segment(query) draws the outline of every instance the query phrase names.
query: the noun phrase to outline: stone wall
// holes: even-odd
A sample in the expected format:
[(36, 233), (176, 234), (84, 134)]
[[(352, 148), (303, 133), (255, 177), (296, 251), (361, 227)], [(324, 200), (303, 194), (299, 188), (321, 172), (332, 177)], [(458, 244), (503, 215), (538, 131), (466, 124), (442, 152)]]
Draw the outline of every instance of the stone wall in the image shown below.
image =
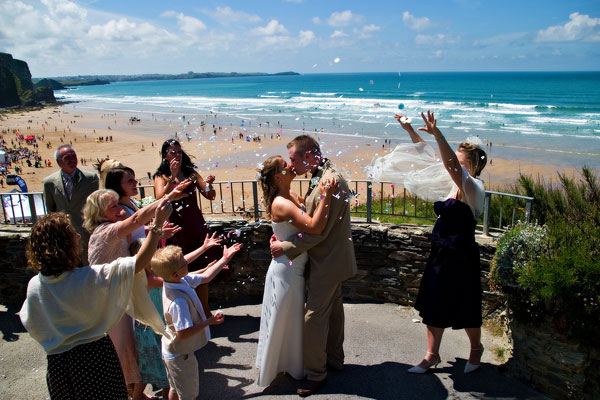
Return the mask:
[[(424, 269), (429, 251), (429, 236), (432, 228), (405, 225), (353, 223), (352, 234), (358, 267), (358, 274), (343, 284), (344, 298), (352, 300), (391, 302), (406, 305), (412, 305), (417, 293), (421, 275)], [(227, 300), (240, 298), (246, 296), (262, 296), (264, 281), (271, 258), (269, 248), (269, 240), (272, 234), (272, 229), (269, 223), (249, 224), (244, 220), (229, 220), (227, 221), (209, 221), (210, 228), (226, 236), (226, 242), (244, 242), (244, 249), (237, 254), (230, 263), (230, 271), (223, 271), (218, 280), (211, 285), (211, 298)], [(24, 300), (26, 284), (32, 273), (26, 270), (24, 248), (29, 229), (6, 226), (0, 231), (0, 276), (0, 301), (16, 302)], [(501, 302), (494, 293), (489, 292), (488, 283), (489, 261), (495, 249), (490, 240), (480, 239), (482, 273), (481, 278), (484, 288), (484, 315), (488, 315), (498, 307)]]
[(575, 342), (556, 331), (551, 321), (547, 321), (533, 325), (526, 325), (513, 320), (510, 324), (510, 333), (512, 341), (513, 353), (509, 361), (503, 366), (513, 375), (528, 382), (541, 391), (556, 399), (600, 399), (600, 351), (598, 347)]

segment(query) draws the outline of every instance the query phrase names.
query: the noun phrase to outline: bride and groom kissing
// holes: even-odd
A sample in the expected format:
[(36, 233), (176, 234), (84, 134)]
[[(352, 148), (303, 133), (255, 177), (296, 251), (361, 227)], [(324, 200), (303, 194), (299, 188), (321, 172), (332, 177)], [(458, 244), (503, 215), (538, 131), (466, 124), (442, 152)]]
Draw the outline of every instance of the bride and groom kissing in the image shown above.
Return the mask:
[[(256, 364), (259, 369), (258, 386), (269, 386), (278, 373), (284, 372), (299, 380), (306, 379), (296, 393), (304, 397), (314, 394), (324, 385), (328, 370), (342, 370), (344, 361), (343, 343), (344, 337), (344, 317), (341, 283), (357, 273), (350, 223), (349, 188), (343, 177), (330, 161), (322, 156), (318, 142), (308, 135), (301, 135), (288, 143), (289, 163), (279, 156), (270, 157), (261, 165), (259, 182), (262, 188), (267, 215), (271, 219), (274, 234), (271, 240), (272, 259), (265, 281)], [(312, 173), (311, 185), (303, 200), (289, 190), (294, 176)]]

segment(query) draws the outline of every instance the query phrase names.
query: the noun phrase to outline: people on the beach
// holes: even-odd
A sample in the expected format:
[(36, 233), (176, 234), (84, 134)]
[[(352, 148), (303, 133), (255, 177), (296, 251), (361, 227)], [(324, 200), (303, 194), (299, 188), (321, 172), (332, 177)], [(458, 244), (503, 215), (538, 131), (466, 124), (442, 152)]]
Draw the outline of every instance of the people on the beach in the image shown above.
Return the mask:
[(357, 270), (351, 231), (349, 205), (346, 201), (351, 191), (342, 175), (334, 166), (331, 161), (323, 157), (318, 142), (307, 134), (297, 137), (287, 144), (290, 161), (297, 175), (311, 172), (313, 181), (305, 197), (306, 212), (313, 216), (321, 200), (321, 193), (315, 189), (315, 182), (335, 178), (338, 183), (340, 194), (332, 198), (327, 223), (321, 235), (306, 234), (289, 236), (286, 241), (279, 241), (275, 238), (271, 238), (271, 252), (274, 258), (285, 255), (292, 260), (306, 251), (309, 259), (310, 271), (308, 280), (305, 310), (303, 349), (304, 366), (308, 378), (298, 390), (299, 396), (308, 396), (318, 392), (327, 379), (327, 368), (338, 370), (342, 370), (344, 365), (343, 341), (344, 337), (344, 315), (342, 299), (341, 282), (356, 274)]
[[(431, 252), (423, 275), (415, 305), (427, 328), (427, 350), (424, 358), (419, 364), (407, 370), (412, 373), (423, 373), (442, 362), (439, 352), (444, 328), (465, 329), (470, 342), (470, 353), (463, 372), (468, 373), (478, 370), (484, 348), (480, 341), (482, 320), (481, 310), (482, 300), (482, 291), (480, 279), (479, 251), (474, 235), (476, 223), (483, 208), (485, 191), (482, 182), (477, 178), (487, 163), (487, 155), (477, 144), (464, 142), (459, 145), (458, 150), (454, 152), (439, 129), (433, 113), (428, 111), (426, 116), (421, 113), (425, 126), (418, 129), (433, 136), (438, 145), (443, 163), (449, 176), (459, 189), (443, 201), (439, 201), (434, 204), (434, 210), (438, 216), (431, 237)], [(399, 122), (408, 133), (414, 143), (425, 143), (403, 115), (395, 115)]]
[[(32, 338), (39, 342), (47, 354), (47, 369), (46, 380), (50, 397), (54, 399), (75, 398), (128, 400), (128, 393), (120, 364), (112, 342), (105, 334), (122, 318), (131, 299), (135, 273), (140, 272), (150, 261), (160, 238), (160, 229), (152, 229), (136, 256), (119, 258), (110, 263), (77, 268), (80, 263), (79, 235), (71, 223), (69, 215), (59, 212), (46, 215), (35, 224), (28, 239), (27, 254), (29, 267), (39, 272), (29, 282), (26, 299), (19, 314), (22, 322)], [(173, 207), (164, 199), (154, 208), (155, 225), (160, 227), (170, 214)]]
[[(303, 317), (305, 298), (305, 287), (304, 270), (308, 257), (305, 250), (292, 260), (284, 255), (273, 259), (269, 267), (265, 280), (256, 364), (259, 369), (257, 384), (261, 386), (269, 386), (278, 373), (285, 372), (298, 380), (304, 378), (303, 345)], [(303, 205), (299, 200), (297, 195), (291, 192), (290, 187), (295, 175), (292, 165), (286, 162), (279, 156), (273, 156), (264, 161), (260, 167), (259, 183), (262, 189), (267, 216), (271, 219), (274, 233), (279, 240), (288, 240), (295, 236), (301, 237), (305, 234), (320, 235), (325, 228), (328, 218), (332, 196), (337, 190), (337, 182), (335, 178), (320, 180), (318, 191), (322, 198), (312, 217), (303, 210)]]
[(81, 254), (80, 258), (82, 265), (89, 265), (88, 260), (88, 248), (89, 232), (83, 228), (83, 221), (81, 213), (84, 205), (89, 194), (98, 189), (99, 183), (98, 176), (92, 172), (84, 171), (77, 168), (78, 162), (78, 158), (75, 150), (70, 144), (63, 144), (57, 148), (54, 155), (60, 170), (46, 177), (43, 182), (43, 195), (47, 212), (49, 213), (62, 211), (71, 216), (71, 222), (80, 236), (80, 246)]
[(226, 265), (236, 252), (241, 249), (242, 244), (235, 244), (228, 248), (224, 245), (222, 257), (202, 272), (189, 272), (188, 267), (190, 259), (185, 257), (180, 247), (171, 245), (159, 250), (152, 260), (151, 265), (154, 272), (164, 280), (163, 309), (167, 330), (171, 333), (171, 337), (164, 336), (162, 340), (162, 357), (165, 364), (170, 385), (169, 399), (193, 400), (198, 398), (199, 390), (199, 375), (198, 364), (194, 353), (205, 345), (210, 338), (209, 326), (222, 323), (224, 319), (223, 313), (219, 310), (213, 315), (207, 315), (194, 289), (200, 284), (210, 282)]
[[(201, 245), (204, 238), (210, 231), (205, 221), (201, 210), (198, 206), (196, 190), (204, 197), (209, 200), (215, 200), (216, 194), (213, 184), (215, 177), (211, 174), (204, 179), (196, 170), (190, 158), (182, 149), (178, 141), (170, 139), (164, 142), (161, 148), (161, 162), (153, 177), (155, 194), (156, 198), (161, 198), (177, 188), (180, 183), (189, 180), (193, 183), (189, 189), (189, 196), (173, 204), (175, 211), (169, 220), (183, 229), (177, 233), (171, 238), (166, 242), (181, 247), (184, 253), (189, 253)], [(221, 257), (221, 249), (214, 247), (189, 265), (189, 271), (203, 270), (211, 262)], [(198, 287), (198, 294), (205, 309), (206, 315), (211, 314), (208, 305), (208, 284), (204, 283)]]

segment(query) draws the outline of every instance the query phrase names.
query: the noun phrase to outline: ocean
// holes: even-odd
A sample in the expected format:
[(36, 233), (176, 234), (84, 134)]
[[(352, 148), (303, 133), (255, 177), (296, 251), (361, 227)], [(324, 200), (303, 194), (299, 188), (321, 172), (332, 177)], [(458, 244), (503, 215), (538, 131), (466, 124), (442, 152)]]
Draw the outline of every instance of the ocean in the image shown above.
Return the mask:
[(256, 126), (291, 129), (298, 132), (319, 132), (320, 136), (352, 137), (365, 142), (388, 139), (395, 143), (409, 141), (408, 137), (393, 117), (396, 112), (412, 118), (415, 127), (423, 125), (418, 113), (429, 109), (435, 112), (439, 127), (451, 143), (457, 143), (470, 136), (478, 136), (497, 157), (579, 168), (585, 164), (595, 168), (600, 167), (600, 72), (472, 72), (450, 73), (396, 73), (306, 74), (302, 75), (129, 82), (112, 83), (108, 85), (81, 87), (55, 92), (58, 98), (77, 102), (76, 109), (126, 113), (140, 118), (157, 117), (172, 120), (178, 131), (196, 134), (201, 120), (213, 124), (237, 126), (251, 134)]

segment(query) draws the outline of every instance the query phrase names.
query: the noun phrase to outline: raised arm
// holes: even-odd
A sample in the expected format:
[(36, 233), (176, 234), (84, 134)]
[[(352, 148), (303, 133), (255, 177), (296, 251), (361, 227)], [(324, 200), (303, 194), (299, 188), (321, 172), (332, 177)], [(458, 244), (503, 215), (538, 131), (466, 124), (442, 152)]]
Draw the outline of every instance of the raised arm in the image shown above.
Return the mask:
[(337, 179), (333, 178), (325, 181), (321, 180), (319, 183), (319, 189), (322, 197), (320, 202), (312, 217), (300, 209), (292, 202), (282, 197), (276, 197), (272, 205), (272, 215), (278, 220), (283, 221), (290, 220), (292, 225), (304, 233), (320, 235), (326, 227), (330, 210), (331, 198), (338, 188)]
[[(337, 176), (340, 195), (333, 196), (329, 208), (330, 209), (325, 228), (320, 235), (306, 234), (301, 236), (295, 235), (287, 241), (281, 242), (277, 242), (276, 246), (291, 259), (296, 257), (303, 252), (313, 247), (322, 241), (327, 238), (333, 228), (339, 221), (345, 210), (349, 205), (347, 197), (350, 193), (348, 186)], [(271, 245), (271, 251), (274, 257), (278, 256), (274, 250), (274, 243), (272, 240)]]
[(210, 248), (216, 246), (220, 244), (222, 240), (220, 237), (216, 238), (216, 232), (213, 232), (212, 237), (207, 232), (203, 245), (189, 253), (184, 255), (185, 260), (189, 263), (194, 261), (202, 254)]
[(172, 212), (172, 205), (166, 200), (164, 199), (156, 202), (155, 213), (154, 212), (155, 219), (154, 223), (149, 232), (147, 238), (143, 242), (136, 256), (135, 273), (139, 272), (143, 270), (145, 266), (149, 265), (153, 255), (157, 247), (162, 232), (160, 228)]
[(462, 185), (462, 173), (463, 175), (462, 167), (455, 153), (448, 143), (443, 135), (436, 125), (437, 121), (434, 117), (434, 113), (428, 110), (426, 118), (422, 111), (421, 115), (425, 123), (425, 127), (418, 128), (418, 130), (426, 132), (434, 136), (438, 145), (443, 163), (455, 184), (460, 188)]
[(216, 196), (216, 192), (213, 183), (215, 179), (215, 176), (211, 174), (206, 177), (204, 180), (198, 172), (194, 172), (195, 183), (198, 189), (203, 196), (209, 200), (214, 200)]
[(402, 128), (406, 130), (409, 135), (410, 136), (413, 143), (421, 143), (419, 142), (425, 143), (425, 141), (413, 128), (411, 124), (411, 120), (405, 116), (396, 114), (394, 117), (396, 118), (402, 127)]
[[(154, 215), (161, 202), (156, 200), (155, 202), (136, 211), (135, 213), (119, 223), (118, 232), (118, 236), (122, 238), (128, 235), (141, 226), (149, 222)], [(186, 180), (182, 182), (174, 189), (171, 192), (164, 196), (164, 200), (169, 201), (176, 201), (188, 195), (184, 192), (191, 182)]]

